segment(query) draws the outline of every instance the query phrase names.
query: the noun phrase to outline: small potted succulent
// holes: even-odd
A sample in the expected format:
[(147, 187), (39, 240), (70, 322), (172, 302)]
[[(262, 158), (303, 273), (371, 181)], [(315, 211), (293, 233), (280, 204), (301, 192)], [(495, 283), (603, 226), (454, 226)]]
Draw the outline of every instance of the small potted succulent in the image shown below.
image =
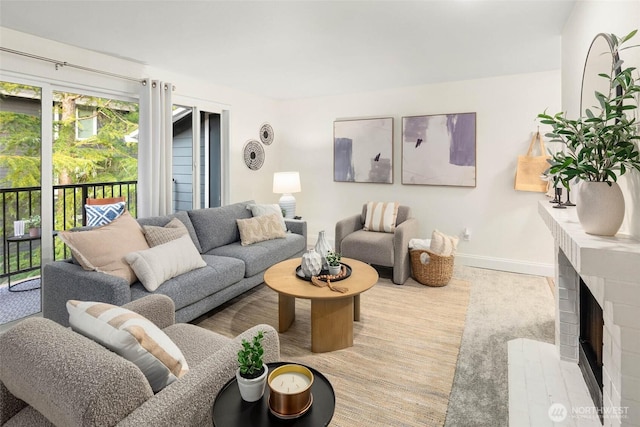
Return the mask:
[(259, 331), (251, 341), (242, 340), (242, 347), (238, 352), (238, 359), (239, 367), (236, 373), (236, 377), (239, 389), (242, 399), (249, 402), (253, 402), (258, 400), (263, 396), (266, 384), (268, 367), (263, 363), (263, 358), (264, 350), (262, 346), (262, 341), (264, 337), (264, 331)]
[(36, 237), (40, 236), (41, 230), (41, 219), (40, 215), (33, 215), (26, 221), (28, 222), (29, 230), (29, 235), (32, 237)]
[(341, 254), (337, 252), (333, 251), (328, 251), (326, 257), (329, 268), (329, 275), (339, 275), (341, 268), (340, 259), (341, 261)]

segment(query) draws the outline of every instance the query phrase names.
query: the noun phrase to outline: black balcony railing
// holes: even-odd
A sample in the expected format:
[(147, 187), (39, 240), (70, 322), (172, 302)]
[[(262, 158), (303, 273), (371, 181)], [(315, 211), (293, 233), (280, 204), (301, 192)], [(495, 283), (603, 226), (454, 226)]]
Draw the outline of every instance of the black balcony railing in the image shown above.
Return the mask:
[(35, 215), (52, 215), (54, 234), (54, 259), (61, 259), (70, 257), (68, 249), (59, 239), (55, 238), (56, 232), (86, 225), (86, 217), (84, 211), (84, 205), (87, 198), (100, 198), (125, 197), (128, 211), (135, 217), (137, 212), (137, 181), (63, 185), (53, 186), (53, 212), (41, 212), (41, 188), (35, 187), (0, 189), (0, 200), (2, 207), (0, 214), (0, 233), (3, 242), (0, 252), (2, 259), (0, 274), (0, 280), (26, 277), (30, 272), (39, 269), (41, 256), (40, 251), (40, 236), (33, 238), (25, 236), (21, 239), (15, 239), (14, 221), (23, 220), (28, 220)]

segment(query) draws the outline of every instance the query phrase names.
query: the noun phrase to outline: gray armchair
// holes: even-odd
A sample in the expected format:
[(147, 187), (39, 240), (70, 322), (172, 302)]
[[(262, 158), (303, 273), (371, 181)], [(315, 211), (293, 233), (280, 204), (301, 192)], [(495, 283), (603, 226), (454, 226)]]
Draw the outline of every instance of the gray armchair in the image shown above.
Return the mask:
[(397, 284), (404, 284), (410, 275), (411, 269), (408, 245), (410, 239), (419, 237), (419, 225), (417, 220), (411, 217), (411, 208), (402, 205), (398, 207), (395, 232), (391, 233), (367, 231), (363, 230), (366, 214), (367, 204), (363, 204), (362, 213), (338, 221), (335, 228), (335, 247), (343, 256), (356, 259), (374, 265), (393, 268), (393, 282)]
[(279, 361), (280, 356), (279, 335), (270, 325), (257, 325), (233, 339), (190, 324), (174, 324), (174, 302), (166, 296), (154, 295), (139, 299), (123, 306), (144, 316), (161, 328), (182, 351), (190, 369), (184, 376), (155, 394), (139, 368), (132, 363), (93, 341), (49, 319), (39, 318), (25, 319), (0, 336), (0, 425), (25, 426), (86, 426), (90, 425), (111, 426), (203, 426), (212, 424), (212, 406), (216, 395), (226, 382), (233, 377), (237, 366), (237, 353), (243, 338), (250, 340), (260, 329), (266, 333), (263, 343), (265, 362)]

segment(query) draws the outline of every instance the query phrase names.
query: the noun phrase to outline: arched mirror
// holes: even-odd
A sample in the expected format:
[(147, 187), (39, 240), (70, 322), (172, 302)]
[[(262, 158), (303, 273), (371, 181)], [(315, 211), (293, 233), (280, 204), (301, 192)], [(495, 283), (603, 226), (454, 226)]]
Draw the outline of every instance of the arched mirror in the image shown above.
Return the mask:
[[(620, 70), (619, 58), (616, 52), (614, 56), (614, 43), (611, 35), (603, 33), (596, 35), (588, 51), (583, 72), (580, 107), (581, 116), (587, 117), (586, 110), (589, 109), (597, 116), (600, 109), (600, 104), (595, 94), (597, 91), (609, 97), (610, 87), (610, 83), (609, 79), (600, 75), (601, 74), (612, 75), (612, 66), (617, 65), (614, 74), (618, 74)], [(621, 95), (621, 88), (617, 87), (617, 95)]]

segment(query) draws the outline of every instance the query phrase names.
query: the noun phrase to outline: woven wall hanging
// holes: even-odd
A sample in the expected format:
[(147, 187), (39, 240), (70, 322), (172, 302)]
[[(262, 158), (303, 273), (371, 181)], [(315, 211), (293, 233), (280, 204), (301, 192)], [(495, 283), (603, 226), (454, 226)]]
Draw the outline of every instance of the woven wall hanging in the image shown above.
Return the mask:
[(261, 168), (264, 162), (265, 153), (263, 148), (259, 142), (255, 140), (249, 140), (245, 145), (243, 151), (243, 155), (245, 163), (248, 168), (252, 170), (257, 170)]

